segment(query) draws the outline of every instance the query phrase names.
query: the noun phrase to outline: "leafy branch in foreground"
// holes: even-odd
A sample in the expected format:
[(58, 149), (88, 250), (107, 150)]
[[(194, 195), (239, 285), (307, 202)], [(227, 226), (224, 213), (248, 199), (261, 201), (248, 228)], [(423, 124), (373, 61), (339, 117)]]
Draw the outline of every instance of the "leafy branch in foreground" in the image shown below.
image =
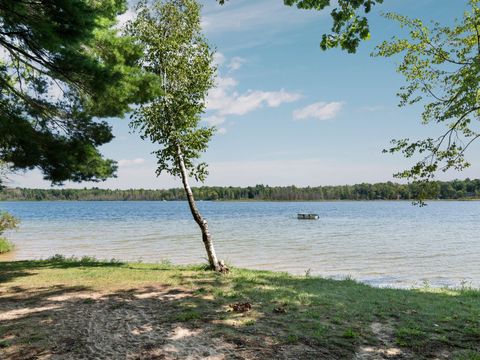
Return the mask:
[(163, 93), (151, 102), (141, 106), (134, 112), (132, 126), (142, 132), (142, 138), (147, 138), (161, 147), (156, 152), (158, 166), (157, 175), (165, 172), (181, 178), (193, 218), (200, 228), (210, 267), (217, 271), (227, 271), (226, 267), (217, 259), (207, 221), (201, 215), (196, 205), (188, 177), (203, 181), (208, 173), (206, 164), (196, 162), (208, 147), (208, 143), (214, 132), (214, 128), (199, 126), (208, 91), (214, 85), (215, 67), (213, 63), (213, 53), (201, 32), (200, 19), (200, 5), (194, 0), (157, 0), (150, 7), (147, 1), (141, 2), (138, 7), (138, 16), (128, 27), (129, 32), (145, 51), (141, 62), (146, 71), (158, 75), (162, 80)]
[(391, 13), (385, 14), (386, 18), (397, 21), (401, 27), (409, 29), (409, 39), (394, 38), (381, 44), (373, 55), (388, 57), (403, 54), (403, 59), (396, 69), (405, 77), (407, 83), (399, 92), (400, 106), (423, 104), (422, 124), (436, 123), (443, 124), (447, 129), (438, 137), (417, 140), (399, 139), (392, 141), (393, 146), (384, 152), (394, 153), (400, 152), (409, 159), (419, 154), (420, 158), (410, 169), (397, 173), (395, 177), (426, 181), (432, 179), (438, 171), (446, 171), (450, 169), (462, 170), (470, 165), (465, 156), (466, 151), (472, 143), (480, 137), (479, 129), (480, 121), (480, 0), (469, 0), (470, 9), (464, 13), (463, 20), (450, 27), (434, 22), (431, 28), (424, 25), (422, 21)]
[[(368, 21), (366, 15), (371, 12), (374, 5), (378, 4), (382, 4), (384, 0), (336, 0), (337, 4), (330, 13), (333, 23), (330, 34), (323, 34), (320, 46), (322, 50), (339, 47), (349, 53), (355, 53), (361, 41), (366, 40), (370, 38), (370, 31)], [(298, 9), (313, 10), (321, 11), (330, 6), (331, 0), (283, 0), (285, 5), (290, 6), (296, 5)], [(219, 3), (223, 5), (227, 0), (218, 0)]]
[(0, 0), (0, 160), (8, 164), (13, 170), (39, 168), (47, 179), (57, 184), (66, 180), (81, 181), (86, 180), (101, 181), (115, 174), (116, 166), (114, 161), (103, 158), (98, 148), (113, 138), (110, 126), (97, 118), (122, 116), (130, 110), (130, 104), (147, 101), (154, 88), (154, 77), (141, 71), (136, 65), (141, 50), (133, 46), (129, 38), (120, 35), (116, 25), (118, 15), (126, 11), (127, 0), (57, 0), (41, 1), (19, 0)]

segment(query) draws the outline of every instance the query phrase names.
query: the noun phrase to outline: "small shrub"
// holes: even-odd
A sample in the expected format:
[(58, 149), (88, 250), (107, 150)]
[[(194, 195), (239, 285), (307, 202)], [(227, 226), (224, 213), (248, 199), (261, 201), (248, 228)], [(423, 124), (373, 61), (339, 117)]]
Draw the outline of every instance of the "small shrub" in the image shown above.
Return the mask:
[(67, 259), (64, 255), (58, 254), (56, 254), (46, 259), (46, 261), (57, 262), (62, 262), (67, 261)]
[[(20, 221), (10, 214), (6, 212), (2, 212), (0, 215), (0, 235), (2, 235), (5, 231), (10, 230), (16, 229)], [(15, 246), (5, 238), (0, 236), (0, 254), (5, 253), (11, 251)]]
[(0, 254), (6, 253), (14, 249), (14, 245), (6, 239), (2, 237), (0, 237)]
[(61, 254), (56, 254), (52, 256), (47, 258), (46, 261), (55, 263), (74, 264), (79, 266), (102, 265), (112, 264), (113, 265), (119, 265), (124, 264), (120, 260), (113, 258), (109, 260), (105, 259), (106, 260), (100, 260), (93, 256), (83, 256), (81, 257), (73, 256), (68, 257)]
[(172, 261), (169, 259), (163, 259), (160, 261), (160, 265), (167, 267), (172, 267), (173, 265)]
[(92, 256), (83, 256), (79, 259), (76, 258), (72, 256), (72, 262), (78, 262), (81, 264), (86, 264), (86, 265), (99, 262), (96, 257)]
[(17, 228), (19, 223), (19, 220), (10, 214), (6, 212), (1, 212), (0, 215), (0, 235), (1, 235), (7, 230), (12, 230)]

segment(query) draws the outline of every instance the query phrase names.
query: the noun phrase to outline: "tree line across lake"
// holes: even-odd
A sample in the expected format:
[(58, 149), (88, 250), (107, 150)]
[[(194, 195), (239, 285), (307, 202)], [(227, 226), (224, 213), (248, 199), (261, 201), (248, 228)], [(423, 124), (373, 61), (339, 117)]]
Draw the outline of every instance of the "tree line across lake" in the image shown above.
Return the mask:
[[(419, 198), (428, 199), (480, 199), (480, 179), (467, 179), (444, 182), (438, 181), (427, 183), (420, 183), (400, 184), (391, 182), (371, 184), (366, 183), (351, 185), (304, 187), (289, 186), (283, 187), (260, 185), (245, 187), (201, 187), (193, 188), (195, 197), (200, 200), (227, 200), (301, 201), (342, 200), (414, 200)], [(3, 188), (0, 192), (0, 200), (31, 200), (35, 201), (48, 200), (83, 200), (88, 201), (95, 200), (108, 201), (119, 200), (123, 201), (142, 200), (170, 201), (175, 200), (186, 200), (185, 192), (182, 188), (152, 190), (142, 189), (114, 190), (94, 188), (88, 189), (40, 189), (18, 188)]]

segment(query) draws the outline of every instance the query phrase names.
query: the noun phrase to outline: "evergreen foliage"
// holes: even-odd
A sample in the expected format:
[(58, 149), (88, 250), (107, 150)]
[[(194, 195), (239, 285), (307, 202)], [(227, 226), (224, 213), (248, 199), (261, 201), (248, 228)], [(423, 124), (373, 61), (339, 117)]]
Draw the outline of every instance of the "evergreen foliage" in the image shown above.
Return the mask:
[(97, 147), (113, 139), (110, 127), (106, 122), (95, 120), (95, 117), (106, 117), (121, 116), (130, 110), (129, 104), (145, 102), (156, 90), (155, 77), (142, 71), (136, 64), (142, 49), (133, 45), (128, 36), (120, 36), (116, 28), (117, 16), (126, 10), (127, 0), (57, 0), (41, 1), (19, 0), (0, 0), (0, 160), (8, 164), (15, 170), (39, 168), (47, 180), (57, 183), (67, 180), (80, 181), (89, 180), (98, 182), (114, 175), (116, 168), (115, 162), (102, 157)]

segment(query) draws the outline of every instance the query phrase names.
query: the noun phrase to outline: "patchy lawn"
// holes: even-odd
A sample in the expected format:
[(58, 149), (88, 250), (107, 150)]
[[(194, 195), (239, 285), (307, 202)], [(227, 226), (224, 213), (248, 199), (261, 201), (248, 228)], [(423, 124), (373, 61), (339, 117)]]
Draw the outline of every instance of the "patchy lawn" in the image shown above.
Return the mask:
[(339, 281), (310, 277), (293, 276), (283, 273), (234, 269), (227, 275), (217, 275), (198, 266), (181, 267), (168, 264), (143, 264), (96, 261), (92, 259), (66, 259), (58, 256), (44, 261), (0, 262), (0, 359), (278, 359), (447, 359), (480, 360), (480, 291), (470, 289), (446, 290), (423, 289), (419, 290), (378, 289), (349, 280)]

